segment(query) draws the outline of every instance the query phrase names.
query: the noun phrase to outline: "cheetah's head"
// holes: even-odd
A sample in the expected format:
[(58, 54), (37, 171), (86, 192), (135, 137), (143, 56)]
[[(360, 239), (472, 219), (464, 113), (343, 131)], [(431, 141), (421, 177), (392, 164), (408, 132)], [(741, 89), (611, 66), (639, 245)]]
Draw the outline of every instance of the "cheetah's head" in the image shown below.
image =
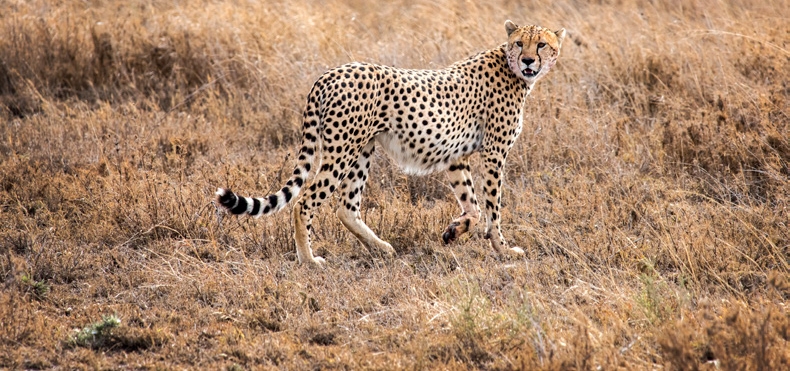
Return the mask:
[(559, 55), (561, 45), (566, 33), (564, 28), (555, 32), (539, 26), (524, 26), (520, 27), (509, 20), (505, 22), (505, 27), (508, 34), (508, 41), (506, 45), (506, 52), (509, 66), (515, 74), (529, 83), (533, 83), (546, 74), (555, 63)]

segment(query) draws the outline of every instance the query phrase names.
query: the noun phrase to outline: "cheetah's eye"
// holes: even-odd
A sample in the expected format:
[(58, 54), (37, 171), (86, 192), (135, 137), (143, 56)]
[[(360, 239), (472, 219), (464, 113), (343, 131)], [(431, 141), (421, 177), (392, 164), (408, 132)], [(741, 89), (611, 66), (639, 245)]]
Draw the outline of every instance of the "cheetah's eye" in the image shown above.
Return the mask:
[(515, 45), (519, 47), (523, 47), (523, 45), (522, 41), (517, 41), (516, 40)]
[(546, 46), (546, 43), (541, 42), (537, 44), (538, 49), (540, 49)]

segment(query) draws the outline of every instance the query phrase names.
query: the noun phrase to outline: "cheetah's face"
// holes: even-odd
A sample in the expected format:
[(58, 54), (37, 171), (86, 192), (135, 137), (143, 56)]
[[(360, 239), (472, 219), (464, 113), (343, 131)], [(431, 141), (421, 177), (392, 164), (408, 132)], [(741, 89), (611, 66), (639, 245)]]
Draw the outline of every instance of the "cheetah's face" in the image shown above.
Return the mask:
[(513, 72), (529, 83), (533, 83), (539, 78), (546, 74), (555, 63), (559, 54), (561, 45), (566, 33), (564, 28), (555, 32), (539, 26), (527, 26), (519, 27), (510, 21), (506, 21), (505, 26), (509, 36), (506, 48), (508, 63)]

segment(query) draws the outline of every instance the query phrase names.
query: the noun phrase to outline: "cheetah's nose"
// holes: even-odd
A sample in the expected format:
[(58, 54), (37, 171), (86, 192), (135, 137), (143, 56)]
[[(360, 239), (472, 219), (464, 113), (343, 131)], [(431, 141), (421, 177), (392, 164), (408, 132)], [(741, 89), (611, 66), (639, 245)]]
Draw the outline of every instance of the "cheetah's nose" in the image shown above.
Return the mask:
[(527, 66), (529, 66), (536, 61), (532, 58), (522, 58), (522, 63), (523, 63)]

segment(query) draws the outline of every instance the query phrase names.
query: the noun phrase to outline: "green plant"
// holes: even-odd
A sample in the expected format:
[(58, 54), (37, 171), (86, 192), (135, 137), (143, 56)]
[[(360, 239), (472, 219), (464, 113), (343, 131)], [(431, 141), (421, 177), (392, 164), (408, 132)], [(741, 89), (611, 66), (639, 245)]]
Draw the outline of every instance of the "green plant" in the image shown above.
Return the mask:
[(69, 340), (70, 344), (83, 347), (94, 348), (100, 347), (102, 345), (107, 341), (113, 330), (121, 325), (121, 319), (116, 315), (109, 315), (107, 316), (102, 316), (102, 320), (91, 324), (80, 330), (76, 330)]
[(29, 287), (32, 291), (35, 297), (40, 300), (45, 299), (47, 295), (50, 291), (50, 286), (46, 282), (42, 281), (36, 281), (32, 279), (30, 275), (24, 274), (21, 278), (22, 283)]

